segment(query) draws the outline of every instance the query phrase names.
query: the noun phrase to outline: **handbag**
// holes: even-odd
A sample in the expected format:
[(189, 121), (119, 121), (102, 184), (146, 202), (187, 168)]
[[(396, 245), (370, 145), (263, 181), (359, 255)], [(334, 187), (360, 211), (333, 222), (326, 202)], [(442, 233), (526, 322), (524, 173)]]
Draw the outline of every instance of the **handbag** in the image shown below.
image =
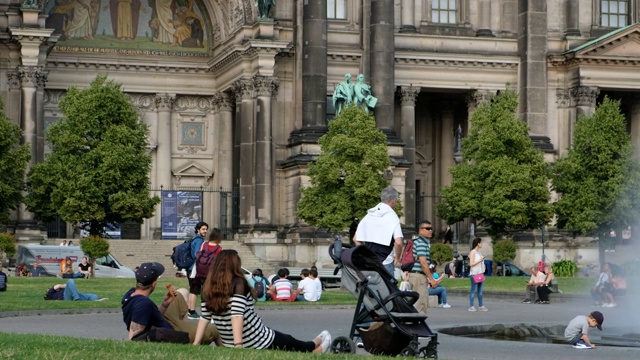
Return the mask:
[(472, 279), (474, 283), (481, 283), (485, 281), (485, 277), (483, 273), (479, 273), (479, 274), (472, 275)]

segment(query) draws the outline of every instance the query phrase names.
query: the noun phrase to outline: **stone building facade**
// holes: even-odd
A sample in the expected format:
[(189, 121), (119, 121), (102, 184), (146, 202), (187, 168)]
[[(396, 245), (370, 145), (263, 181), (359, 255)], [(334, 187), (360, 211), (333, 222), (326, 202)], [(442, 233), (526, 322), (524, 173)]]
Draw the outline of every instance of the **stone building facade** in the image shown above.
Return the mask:
[[(122, 84), (151, 131), (148, 149), (154, 160), (150, 176), (154, 189), (199, 189), (203, 192), (202, 215), (211, 225), (231, 229), (234, 237), (253, 244), (287, 243), (320, 236), (295, 216), (300, 187), (307, 184), (306, 167), (320, 151), (317, 143), (334, 111), (330, 94), (347, 73), (364, 75), (378, 101), (375, 111), (377, 126), (387, 135), (392, 165), (387, 174), (404, 199), (403, 224), (410, 228), (418, 217), (434, 218), (440, 188), (451, 181), (448, 169), (455, 165), (453, 157), (454, 129), (468, 130), (468, 120), (477, 106), (508, 85), (520, 93), (519, 117), (529, 124), (531, 137), (551, 161), (567, 153), (576, 119), (581, 114), (590, 114), (604, 95), (621, 99), (634, 143), (640, 146), (640, 104), (638, 100), (640, 45), (640, 0), (613, 1), (589, 0), (278, 0), (268, 17), (259, 18), (253, 0), (40, 0), (38, 8), (25, 8), (21, 0), (0, 0), (0, 94), (5, 99), (7, 115), (24, 129), (24, 141), (31, 144), (32, 161), (41, 161), (47, 150), (45, 128), (62, 116), (57, 105), (69, 86), (86, 87), (99, 72)], [(140, 238), (158, 239), (162, 223), (160, 207), (155, 217), (141, 225)], [(13, 215), (23, 234), (37, 234), (32, 215), (22, 208)], [(221, 190), (232, 195), (222, 204)], [(276, 257), (291, 258), (292, 254), (270, 254)]]

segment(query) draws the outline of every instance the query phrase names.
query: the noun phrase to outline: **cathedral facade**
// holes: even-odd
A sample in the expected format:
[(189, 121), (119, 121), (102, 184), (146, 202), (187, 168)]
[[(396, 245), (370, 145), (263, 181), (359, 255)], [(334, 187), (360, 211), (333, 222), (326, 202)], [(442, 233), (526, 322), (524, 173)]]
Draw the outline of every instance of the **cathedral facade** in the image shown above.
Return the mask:
[[(184, 225), (202, 219), (224, 230), (226, 236), (251, 243), (293, 242), (320, 236), (295, 215), (301, 187), (308, 185), (307, 166), (319, 153), (318, 138), (326, 132), (328, 121), (336, 114), (331, 96), (346, 74), (363, 75), (377, 101), (374, 112), (378, 127), (387, 135), (391, 166), (384, 175), (402, 195), (405, 227), (413, 228), (416, 218), (429, 218), (442, 227), (435, 211), (441, 187), (450, 183), (449, 167), (454, 166), (455, 128), (467, 132), (474, 109), (506, 86), (519, 91), (519, 117), (529, 125), (531, 137), (550, 162), (567, 154), (577, 116), (591, 113), (604, 94), (621, 100), (635, 146), (640, 145), (640, 74), (638, 70), (640, 55), (640, 0), (613, 1), (593, 0), (279, 0), (272, 6), (257, 7), (254, 0), (0, 0), (0, 91), (7, 115), (23, 128), (23, 141), (31, 144), (32, 162), (42, 161), (47, 152), (46, 129), (62, 117), (57, 104), (70, 86), (85, 87), (100, 73), (121, 84), (150, 130), (148, 151), (153, 157), (150, 192), (163, 198), (154, 216), (135, 229), (142, 239), (187, 237)], [(32, 237), (40, 231), (32, 215), (22, 207), (13, 214), (18, 231)]]

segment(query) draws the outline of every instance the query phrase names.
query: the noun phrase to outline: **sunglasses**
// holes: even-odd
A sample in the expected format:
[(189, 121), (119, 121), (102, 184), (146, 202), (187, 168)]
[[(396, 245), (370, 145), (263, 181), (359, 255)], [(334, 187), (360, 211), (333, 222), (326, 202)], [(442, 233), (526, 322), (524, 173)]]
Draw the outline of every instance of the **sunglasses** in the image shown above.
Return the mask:
[(431, 227), (422, 227), (419, 229), (423, 229), (431, 231), (434, 229)]

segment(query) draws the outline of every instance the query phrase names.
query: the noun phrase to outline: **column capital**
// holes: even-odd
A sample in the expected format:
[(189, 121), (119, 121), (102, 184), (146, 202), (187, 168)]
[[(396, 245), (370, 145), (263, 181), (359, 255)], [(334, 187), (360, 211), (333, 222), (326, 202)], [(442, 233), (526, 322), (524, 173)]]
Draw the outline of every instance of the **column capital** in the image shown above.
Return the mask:
[(596, 87), (578, 86), (571, 88), (571, 97), (573, 98), (574, 102), (577, 106), (582, 106), (595, 107), (598, 94), (599, 94), (600, 90)]
[(398, 91), (401, 101), (401, 106), (415, 106), (418, 95), (421, 91), (421, 87), (414, 87), (412, 85), (408, 86), (401, 86)]
[(23, 88), (28, 87), (35, 87), (43, 90), (45, 84), (47, 80), (48, 72), (43, 70), (43, 67), (37, 66), (18, 66), (16, 71), (21, 82)]
[(40, 63), (41, 51), (42, 53), (41, 45), (45, 43), (50, 46), (53, 46), (57, 40), (57, 36), (53, 37), (52, 36), (53, 29), (25, 28), (8, 28), (12, 39), (20, 44), (21, 60), (22, 65), (27, 66), (36, 66)]
[(568, 89), (557, 88), (559, 89), (556, 89), (556, 103), (559, 109), (560, 108), (566, 108), (571, 106), (571, 91)]
[(175, 102), (176, 98), (174, 94), (170, 94), (162, 93), (160, 94), (156, 94), (155, 99), (155, 105), (157, 110), (160, 111), (171, 111)]
[(8, 77), (8, 81), (9, 89), (13, 89), (16, 90), (21, 88), (21, 82), (22, 82), (20, 74), (18, 70), (16, 69), (17, 70), (9, 71), (7, 75)]
[(255, 88), (254, 81), (250, 79), (239, 79), (233, 83), (232, 88), (235, 94), (236, 100), (246, 100), (255, 98)]
[(495, 94), (493, 91), (485, 89), (476, 89), (467, 94), (467, 104), (469, 108), (474, 108), (489, 102), (491, 101), (491, 97)]
[(274, 76), (269, 76), (257, 75), (253, 77), (254, 83), (254, 88), (258, 96), (268, 96), (270, 97), (276, 95), (279, 85), (278, 79)]
[(228, 93), (224, 92), (220, 92), (213, 95), (211, 103), (212, 103), (212, 108), (214, 112), (225, 111), (232, 111), (233, 109), (234, 101), (233, 96)]

